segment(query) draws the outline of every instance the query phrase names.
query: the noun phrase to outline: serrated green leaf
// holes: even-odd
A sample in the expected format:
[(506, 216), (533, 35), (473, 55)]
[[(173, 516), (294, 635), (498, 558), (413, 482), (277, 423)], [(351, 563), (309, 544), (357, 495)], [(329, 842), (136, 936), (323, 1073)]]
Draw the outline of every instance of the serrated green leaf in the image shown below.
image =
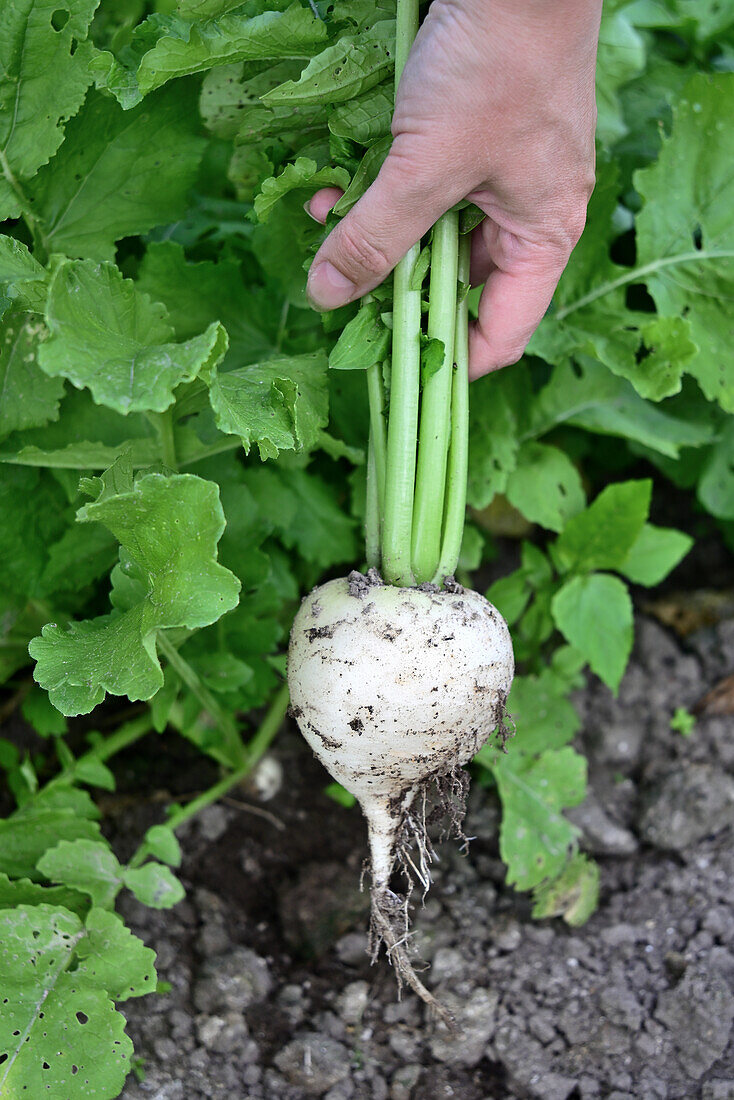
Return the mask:
[(573, 578), (565, 583), (554, 597), (552, 603), (552, 614), (557, 627), (571, 645), (586, 657), (592, 670), (614, 691), (618, 689), (632, 648), (633, 636), (633, 621), (632, 604), (626, 585), (618, 578), (601, 573)]
[(55, 274), (50, 287), (47, 314), (50, 336), (39, 352), (39, 363), (47, 375), (67, 377), (78, 387), (88, 386), (95, 401), (124, 414), (144, 410), (162, 412), (174, 402), (174, 387), (193, 378), (203, 370), (215, 366), (224, 356), (227, 346), (226, 332), (216, 321), (198, 336), (179, 344), (172, 342), (173, 333), (163, 306), (153, 303), (111, 264), (98, 264), (92, 261), (72, 261), (62, 265)]
[(154, 15), (137, 27), (128, 55), (129, 65), (122, 64), (109, 52), (96, 55), (91, 67), (100, 86), (109, 88), (125, 108), (133, 107), (143, 96), (175, 78), (208, 70), (214, 66), (245, 61), (277, 60), (291, 58), (308, 58), (322, 48), (327, 38), (327, 27), (308, 9), (295, 2), (288, 7), (274, 3), (270, 7), (286, 7), (251, 16), (243, 4), (243, 10), (231, 12), (218, 18), (191, 21), (174, 16)]
[(123, 879), (125, 884), (140, 902), (152, 908), (163, 909), (171, 908), (184, 898), (185, 892), (181, 883), (168, 867), (156, 862), (149, 862), (138, 868), (129, 868), (124, 870)]
[(589, 507), (569, 520), (555, 545), (556, 560), (569, 570), (616, 569), (621, 565), (640, 533), (648, 515), (652, 485), (649, 479), (612, 484), (602, 491)]
[(36, 214), (43, 219), (48, 250), (70, 256), (113, 261), (116, 242), (123, 237), (142, 234), (156, 226), (174, 221), (184, 213), (189, 193), (195, 181), (205, 142), (200, 134), (196, 112), (196, 90), (186, 84), (150, 96), (144, 105), (127, 113), (112, 99), (92, 91), (77, 117), (68, 123), (66, 139), (53, 161), (38, 174), (31, 187)]
[(559, 876), (552, 881), (542, 884), (534, 890), (532, 915), (534, 919), (542, 919), (552, 917), (561, 917), (572, 927), (582, 926), (597, 908), (599, 896), (600, 873), (598, 865), (585, 854), (577, 852), (571, 858)]
[[(7, 1055), (0, 1067), (0, 1094), (42, 1096), (63, 1100), (82, 1089), (89, 1095), (107, 1099), (118, 1095), (131, 1066), (132, 1042), (125, 1033), (125, 1018), (116, 1011), (107, 991), (86, 974), (69, 969), (88, 933), (78, 916), (62, 908), (40, 905), (0, 911), (0, 987), (3, 993), (3, 1010), (0, 1016), (0, 1050)], [(122, 975), (132, 959), (136, 974), (140, 951), (119, 940), (115, 960)], [(94, 933), (98, 947), (103, 934), (96, 928)]]
[(493, 769), (503, 807), (503, 815), (500, 833), (500, 853), (508, 868), (507, 882), (520, 890), (526, 890), (557, 876), (562, 869), (579, 834), (578, 828), (562, 816), (561, 809), (582, 802), (586, 788), (586, 760), (569, 747), (549, 750), (537, 757), (515, 756), (511, 752), (498, 760)]
[(28, 649), (37, 663), (34, 677), (47, 690), (54, 705), (65, 714), (88, 713), (106, 694), (127, 694), (131, 699), (150, 698), (164, 681), (156, 653), (156, 635), (159, 629), (184, 626), (192, 630), (212, 623), (238, 603), (239, 581), (216, 561), (216, 547), (225, 525), (216, 485), (191, 475), (164, 476), (153, 473), (138, 480), (133, 490), (84, 506), (78, 517), (82, 522), (101, 521), (122, 544), (125, 574), (132, 581), (130, 606), (99, 618), (71, 624), (66, 630), (50, 623)]
[(619, 567), (619, 571), (634, 583), (649, 586), (657, 585), (675, 568), (692, 547), (693, 538), (675, 529), (658, 527), (646, 522), (642, 528), (626, 557)]
[(380, 318), (381, 307), (379, 303), (373, 301), (362, 305), (354, 318), (346, 324), (329, 356), (328, 366), (333, 370), (364, 370), (384, 359), (390, 344), (391, 334)]
[[(49, 160), (63, 140), (63, 122), (76, 113), (91, 81), (88, 64), (90, 54), (83, 46), (98, 0), (64, 0), (65, 6), (61, 8), (57, 0), (6, 0), (0, 7), (0, 154), (3, 170), (0, 180), (0, 219), (18, 216), (21, 212), (15, 188), (34, 175), (38, 168)], [(51, 20), (60, 9), (69, 16), (62, 27), (55, 29)]]
[(79, 974), (81, 980), (104, 991), (115, 1001), (122, 1001), (152, 993), (156, 988), (155, 952), (144, 945), (142, 941), (132, 934), (117, 915), (104, 909), (93, 908), (85, 921), (86, 936), (81, 939), (76, 950), (78, 964), (73, 974)]
[(313, 57), (297, 81), (288, 81), (263, 96), (263, 101), (268, 105), (326, 103), (340, 104), (349, 101), (376, 86), (393, 67), (395, 25), (390, 19), (376, 24), (358, 36), (346, 36)]
[(530, 522), (534, 522), (554, 531), (562, 530), (566, 522), (584, 508), (585, 496), (578, 470), (565, 453), (555, 447), (529, 440), (519, 449), (516, 467), (509, 475), (505, 491), (508, 499)]
[(105, 909), (112, 908), (121, 886), (121, 867), (116, 857), (106, 842), (80, 839), (73, 841), (62, 841), (44, 853), (36, 868), (51, 882), (63, 885), (86, 894), (91, 898), (93, 905)]
[(13, 432), (44, 425), (59, 417), (59, 404), (64, 392), (63, 380), (46, 376), (38, 364), (39, 348), (48, 335), (47, 329), (40, 318), (12, 307), (4, 313), (0, 325), (0, 439)]
[(276, 458), (281, 450), (307, 450), (318, 444), (320, 432), (328, 421), (327, 364), (325, 352), (316, 353), (273, 360), (214, 375), (210, 385), (209, 396), (217, 425), (222, 432), (239, 436), (247, 454), (253, 444), (257, 444), (262, 459)]
[(287, 195), (293, 191), (306, 189), (312, 193), (325, 186), (334, 186), (346, 189), (349, 184), (349, 174), (342, 168), (318, 168), (316, 162), (306, 157), (298, 157), (295, 161), (287, 165), (279, 175), (264, 180), (259, 191), (254, 200), (254, 210), (259, 222), (266, 223), (269, 219), (274, 207)]

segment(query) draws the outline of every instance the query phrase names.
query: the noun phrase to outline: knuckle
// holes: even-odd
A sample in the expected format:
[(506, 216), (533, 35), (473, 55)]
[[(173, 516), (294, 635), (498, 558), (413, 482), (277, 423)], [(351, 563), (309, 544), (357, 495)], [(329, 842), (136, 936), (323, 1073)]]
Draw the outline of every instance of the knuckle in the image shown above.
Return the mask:
[(368, 239), (367, 235), (360, 226), (345, 221), (340, 228), (338, 244), (340, 257), (338, 266), (344, 269), (345, 273), (357, 281), (365, 276), (376, 277), (386, 275), (394, 264), (383, 248)]

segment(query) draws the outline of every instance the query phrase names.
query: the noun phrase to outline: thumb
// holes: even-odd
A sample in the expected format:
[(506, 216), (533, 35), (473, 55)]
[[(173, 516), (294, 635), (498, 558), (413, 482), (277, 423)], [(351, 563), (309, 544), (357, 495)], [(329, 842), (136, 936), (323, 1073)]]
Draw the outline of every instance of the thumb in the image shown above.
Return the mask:
[(413, 158), (402, 151), (400, 136), (395, 141), (375, 181), (327, 238), (312, 261), (306, 290), (314, 307), (322, 311), (332, 310), (360, 297), (384, 281), (400, 259), (429, 229), (440, 216), (464, 195), (460, 186), (448, 185), (435, 158)]

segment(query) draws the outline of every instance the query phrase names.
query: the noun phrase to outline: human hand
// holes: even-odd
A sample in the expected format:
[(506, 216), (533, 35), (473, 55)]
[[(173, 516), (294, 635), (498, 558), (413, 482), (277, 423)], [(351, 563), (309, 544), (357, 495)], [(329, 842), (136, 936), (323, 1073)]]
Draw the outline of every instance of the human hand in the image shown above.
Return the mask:
[[(485, 283), (470, 340), (470, 377), (475, 378), (518, 360), (544, 314), (571, 252), (581, 234), (594, 181), (595, 65), (602, 0), (441, 0), (434, 0), (419, 32), (400, 81), (392, 129), (394, 142), (375, 182), (327, 238), (311, 264), (307, 293), (316, 308), (329, 311), (361, 296), (383, 281), (398, 261), (450, 207), (466, 197), (487, 215), (474, 232), (472, 243), (472, 284)], [(308, 211), (322, 223), (342, 192), (330, 187), (314, 195)]]

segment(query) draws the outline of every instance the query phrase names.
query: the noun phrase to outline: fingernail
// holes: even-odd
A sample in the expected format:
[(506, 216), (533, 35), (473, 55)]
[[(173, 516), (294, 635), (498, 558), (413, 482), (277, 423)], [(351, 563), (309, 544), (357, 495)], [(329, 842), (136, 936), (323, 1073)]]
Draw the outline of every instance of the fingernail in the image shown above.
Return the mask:
[(356, 294), (356, 288), (354, 284), (328, 261), (323, 261), (310, 271), (307, 287), (307, 294), (313, 306), (318, 309), (324, 311), (335, 309), (348, 303)]
[(315, 221), (318, 221), (311, 212), (310, 207), (311, 200), (309, 199), (303, 204), (303, 208), (307, 215)]

